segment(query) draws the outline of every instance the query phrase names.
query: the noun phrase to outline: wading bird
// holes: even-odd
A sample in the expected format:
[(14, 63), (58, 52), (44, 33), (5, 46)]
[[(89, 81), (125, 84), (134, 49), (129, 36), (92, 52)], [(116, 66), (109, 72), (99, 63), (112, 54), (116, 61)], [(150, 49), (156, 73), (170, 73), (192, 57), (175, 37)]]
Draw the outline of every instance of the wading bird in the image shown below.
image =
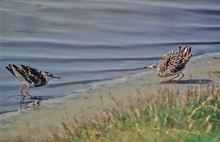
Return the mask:
[(24, 92), (33, 99), (35, 98), (35, 97), (29, 94), (28, 91), (29, 87), (38, 87), (42, 86), (47, 85), (50, 79), (55, 78), (61, 79), (59, 78), (61, 77), (55, 76), (49, 72), (43, 72), (42, 74), (40, 70), (39, 72), (36, 68), (32, 68), (28, 66), (22, 65), (19, 67), (13, 64), (8, 64), (10, 65), (6, 66), (7, 70), (22, 82), (22, 85), (19, 90), (23, 97), (25, 97), (24, 93), (22, 91), (24, 85), (28, 86), (27, 87)]
[[(157, 76), (161, 77), (175, 76), (171, 79), (165, 80), (162, 82), (169, 82), (177, 83), (185, 76), (182, 72), (182, 71), (185, 67), (185, 66), (190, 59), (192, 55), (191, 52), (191, 47), (188, 45), (186, 45), (184, 49), (181, 50), (181, 46), (179, 46), (179, 51), (175, 52), (172, 51), (172, 50), (166, 54), (165, 53), (160, 61), (159, 66), (155, 64), (145, 67), (150, 69), (157, 68), (158, 70)], [(180, 73), (182, 75), (179, 79), (174, 82), (173, 81), (173, 79), (178, 78)]]

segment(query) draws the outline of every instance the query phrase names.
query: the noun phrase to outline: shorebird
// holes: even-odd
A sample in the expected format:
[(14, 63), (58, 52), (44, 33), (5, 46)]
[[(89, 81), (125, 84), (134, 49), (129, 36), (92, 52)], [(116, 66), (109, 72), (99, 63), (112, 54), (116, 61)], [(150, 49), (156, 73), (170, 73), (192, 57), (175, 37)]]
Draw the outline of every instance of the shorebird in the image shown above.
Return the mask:
[[(161, 77), (165, 77), (172, 76), (176, 75), (176, 76), (170, 79), (162, 81), (165, 82), (170, 82), (177, 83), (185, 76), (182, 72), (182, 71), (185, 67), (185, 66), (190, 59), (192, 55), (191, 52), (191, 47), (188, 45), (186, 45), (184, 49), (181, 50), (181, 46), (179, 46), (179, 51), (175, 52), (172, 51), (172, 50), (168, 52), (169, 53), (163, 55), (162, 59), (160, 61), (159, 66), (155, 64), (153, 64), (149, 66), (146, 67), (151, 69), (155, 68), (159, 69), (158, 70), (157, 76)], [(173, 79), (178, 78), (180, 73), (182, 75), (179, 79), (174, 82), (173, 81)]]
[(33, 99), (35, 98), (35, 97), (29, 94), (28, 91), (29, 87), (38, 87), (42, 86), (47, 85), (50, 79), (55, 78), (61, 79), (59, 78), (61, 77), (55, 76), (49, 72), (43, 72), (42, 74), (40, 70), (39, 72), (36, 68), (32, 68), (28, 66), (22, 65), (19, 67), (13, 64), (8, 64), (10, 65), (6, 66), (7, 70), (13, 75), (21, 81), (22, 83), (21, 88), (20, 86), (19, 90), (22, 95), (24, 99), (25, 95), (24, 94), (22, 91), (24, 85), (28, 86), (27, 87), (24, 92)]

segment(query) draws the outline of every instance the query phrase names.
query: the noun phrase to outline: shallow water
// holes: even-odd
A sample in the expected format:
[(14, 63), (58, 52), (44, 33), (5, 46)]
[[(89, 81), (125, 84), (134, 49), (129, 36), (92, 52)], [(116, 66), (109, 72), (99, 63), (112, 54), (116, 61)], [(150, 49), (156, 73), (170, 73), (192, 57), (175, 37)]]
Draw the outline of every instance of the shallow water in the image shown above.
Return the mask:
[(163, 1), (135, 0), (120, 0), (116, 1), (106, 0), (66, 0), (62, 1), (36, 0), (1, 0), (0, 3), (0, 90), (0, 113), (17, 110), (20, 109), (19, 103), (21, 96), (18, 90), (21, 83), (4, 68), (9, 63), (29, 65), (43, 71), (49, 71), (62, 78), (51, 80), (48, 85), (40, 88), (32, 88), (28, 91), (33, 95), (38, 96), (45, 100), (54, 98), (58, 98), (81, 91), (92, 84), (107, 80), (113, 80), (124, 76), (128, 76), (143, 72), (148, 72), (143, 67), (152, 63), (158, 63), (158, 59), (169, 50), (178, 50), (178, 46), (188, 44), (192, 46), (193, 56), (209, 53), (220, 52), (220, 1), (216, 0), (190, 1), (182, 0), (178, 1), (174, 0)]

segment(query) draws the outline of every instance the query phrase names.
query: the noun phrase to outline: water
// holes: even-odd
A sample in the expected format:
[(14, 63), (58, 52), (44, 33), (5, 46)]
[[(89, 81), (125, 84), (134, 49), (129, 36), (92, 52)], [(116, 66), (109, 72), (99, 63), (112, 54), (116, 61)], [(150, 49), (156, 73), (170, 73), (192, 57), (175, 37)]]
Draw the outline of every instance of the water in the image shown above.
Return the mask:
[(29, 65), (43, 71), (49, 71), (62, 78), (61, 80), (55, 79), (50, 81), (48, 85), (40, 88), (31, 88), (29, 91), (30, 94), (41, 97), (45, 100), (50, 100), (54, 98), (58, 98), (62, 100), (64, 96), (78, 92), (85, 89), (90, 85), (108, 80), (114, 80), (126, 75), (129, 76), (139, 73), (149, 71), (143, 68), (143, 67), (152, 63), (158, 63), (158, 59), (169, 50), (178, 50), (178, 46), (188, 44), (192, 46), (194, 56), (210, 53), (220, 52), (220, 0), (203, 0), (193, 2), (189, 0), (163, 0), (159, 1), (141, 0), (65, 0), (60, 1), (38, 0), (1, 0), (0, 3), (0, 91), (0, 113), (18, 110), (20, 109), (19, 103), (21, 96), (18, 90), (21, 83), (4, 68), (9, 63)]

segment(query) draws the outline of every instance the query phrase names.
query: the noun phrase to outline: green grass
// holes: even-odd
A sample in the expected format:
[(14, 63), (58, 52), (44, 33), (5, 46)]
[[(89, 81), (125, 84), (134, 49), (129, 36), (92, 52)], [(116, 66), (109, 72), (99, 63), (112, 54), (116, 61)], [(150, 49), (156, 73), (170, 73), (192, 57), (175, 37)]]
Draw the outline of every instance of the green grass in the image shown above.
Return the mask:
[(186, 93), (182, 94), (178, 92), (173, 92), (172, 89), (164, 89), (156, 94), (148, 96), (144, 96), (144, 94), (140, 94), (133, 97), (129, 97), (124, 100), (115, 100), (110, 93), (109, 97), (115, 102), (116, 106), (110, 106), (103, 110), (98, 111), (94, 114), (85, 115), (79, 118), (74, 118), (67, 121), (63, 120), (62, 124), (65, 131), (51, 130), (52, 134), (48, 141), (55, 142), (69, 142), (73, 141), (80, 142), (103, 142), (101, 141), (110, 142), (132, 142), (136, 141), (147, 142), (177, 142), (175, 141), (184, 142), (220, 142), (220, 86), (208, 86), (204, 89), (199, 89), (199, 86), (194, 88), (189, 86)]

